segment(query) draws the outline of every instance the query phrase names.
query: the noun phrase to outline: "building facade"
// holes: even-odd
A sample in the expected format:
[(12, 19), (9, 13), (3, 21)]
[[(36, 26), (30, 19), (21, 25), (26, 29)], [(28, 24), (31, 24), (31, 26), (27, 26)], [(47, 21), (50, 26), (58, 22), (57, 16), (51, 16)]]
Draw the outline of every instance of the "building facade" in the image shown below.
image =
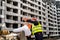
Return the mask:
[(2, 0), (0, 0), (0, 31), (2, 26), (3, 28), (4, 22), (4, 15), (3, 11)]
[(45, 37), (49, 36), (47, 35), (48, 33), (51, 37), (58, 36), (58, 32), (57, 21), (56, 6), (55, 7), (54, 3), (51, 3), (54, 1), (50, 2), (50, 3), (43, 0), (4, 0), (2, 1), (3, 5), (3, 10), (4, 20), (3, 21), (4, 25), (2, 25), (6, 27), (5, 28), (11, 31), (16, 28), (20, 27), (24, 22), (20, 19), (22, 19), (22, 17), (26, 17), (30, 18), (34, 16), (35, 16), (39, 19), (37, 20), (40, 21), (41, 25), (42, 23), (43, 29), (43, 33), (44, 37)]
[(58, 0), (56, 1), (57, 13), (57, 19), (58, 29), (58, 33), (60, 37), (60, 1)]
[(46, 0), (47, 2), (47, 6), (46, 4), (47, 10), (46, 8), (47, 14), (46, 12), (47, 18), (47, 32), (48, 30), (47, 35), (48, 33), (50, 37), (53, 36), (51, 37), (58, 36), (58, 30), (57, 23), (57, 19), (56, 8), (55, 1), (53, 0), (48, 1), (50, 0)]

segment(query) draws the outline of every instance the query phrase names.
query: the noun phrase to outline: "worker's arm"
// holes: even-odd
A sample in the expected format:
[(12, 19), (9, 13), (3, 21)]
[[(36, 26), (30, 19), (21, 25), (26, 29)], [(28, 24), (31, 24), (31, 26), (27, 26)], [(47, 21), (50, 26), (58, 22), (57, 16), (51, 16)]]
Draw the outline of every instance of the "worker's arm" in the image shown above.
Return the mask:
[(21, 28), (14, 29), (13, 32), (19, 32), (23, 31), (23, 27), (19, 27)]

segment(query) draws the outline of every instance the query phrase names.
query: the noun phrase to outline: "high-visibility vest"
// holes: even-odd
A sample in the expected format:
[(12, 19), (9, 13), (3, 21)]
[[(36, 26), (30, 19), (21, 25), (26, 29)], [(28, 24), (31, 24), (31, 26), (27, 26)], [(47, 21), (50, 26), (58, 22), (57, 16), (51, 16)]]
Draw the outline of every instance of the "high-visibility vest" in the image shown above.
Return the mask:
[(34, 36), (34, 33), (40, 32), (44, 31), (42, 30), (42, 26), (39, 22), (39, 24), (35, 26), (36, 25), (32, 24), (32, 33)]

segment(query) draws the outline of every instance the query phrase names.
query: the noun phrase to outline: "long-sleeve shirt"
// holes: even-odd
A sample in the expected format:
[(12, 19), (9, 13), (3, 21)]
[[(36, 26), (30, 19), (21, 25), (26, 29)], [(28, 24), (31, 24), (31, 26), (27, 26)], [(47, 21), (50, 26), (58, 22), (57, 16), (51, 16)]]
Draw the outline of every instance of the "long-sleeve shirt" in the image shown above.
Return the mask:
[(24, 31), (25, 32), (25, 36), (30, 36), (31, 34), (31, 32), (27, 25), (24, 25), (24, 26), (13, 30), (13, 32), (19, 32)]

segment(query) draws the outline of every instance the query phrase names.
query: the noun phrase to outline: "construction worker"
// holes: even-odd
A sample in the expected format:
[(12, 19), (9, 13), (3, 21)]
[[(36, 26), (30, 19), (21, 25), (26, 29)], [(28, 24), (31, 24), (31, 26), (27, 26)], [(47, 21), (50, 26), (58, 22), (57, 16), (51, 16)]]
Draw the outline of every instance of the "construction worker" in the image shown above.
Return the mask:
[(27, 40), (31, 40), (31, 34), (30, 27), (31, 29), (30, 25), (31, 27), (30, 23), (26, 22), (27, 21), (27, 18), (22, 18), (23, 22), (24, 20), (25, 22), (23, 25), (25, 25), (21, 27), (13, 30), (13, 32), (19, 32), (24, 31), (25, 33), (26, 38), (27, 36)]
[(31, 22), (32, 24), (32, 34), (36, 35), (35, 36), (35, 40), (43, 40), (42, 28), (42, 24), (41, 26), (40, 22), (38, 22), (36, 17), (32, 17), (32, 18), (27, 20), (27, 22)]
[(35, 35), (35, 40), (43, 40), (42, 28), (42, 24), (41, 26), (40, 22), (38, 22), (36, 17), (31, 17), (33, 18), (27, 21), (32, 23), (32, 34)]
[[(28, 22), (29, 18), (24, 17), (21, 19), (25, 22), (27, 22), (27, 26), (30, 30), (31, 31), (32, 24)], [(27, 38), (27, 40), (31, 40), (31, 34), (30, 36), (26, 36)]]
[(32, 20), (33, 21), (32, 28), (32, 34), (34, 34), (36, 39), (34, 40), (43, 40), (42, 28), (42, 24), (41, 26), (40, 22), (38, 22), (36, 17), (33, 17)]

